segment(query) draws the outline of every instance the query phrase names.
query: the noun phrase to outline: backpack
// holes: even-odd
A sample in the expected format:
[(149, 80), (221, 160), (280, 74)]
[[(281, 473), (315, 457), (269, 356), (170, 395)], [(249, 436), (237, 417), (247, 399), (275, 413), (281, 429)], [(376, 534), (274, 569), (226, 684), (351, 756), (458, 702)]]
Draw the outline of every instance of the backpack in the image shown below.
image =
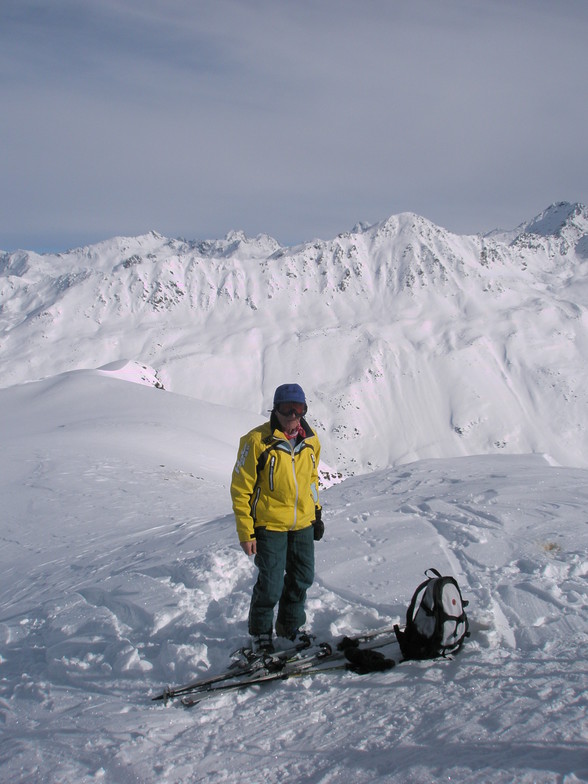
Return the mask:
[(469, 623), (464, 609), (469, 603), (463, 600), (459, 586), (453, 577), (443, 576), (435, 569), (425, 570), (426, 579), (415, 591), (407, 612), (405, 629), (401, 632), (398, 625), (393, 626), (404, 659), (427, 659), (458, 652), (469, 635)]

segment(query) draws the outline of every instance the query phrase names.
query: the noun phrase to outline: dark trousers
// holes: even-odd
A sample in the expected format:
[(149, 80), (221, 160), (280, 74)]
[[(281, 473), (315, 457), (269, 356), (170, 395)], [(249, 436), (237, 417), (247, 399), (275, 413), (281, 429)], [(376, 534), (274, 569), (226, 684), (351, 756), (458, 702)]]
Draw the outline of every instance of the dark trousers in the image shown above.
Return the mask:
[(278, 604), (277, 621), (290, 631), (300, 628), (306, 621), (305, 607), (306, 593), (314, 579), (314, 536), (313, 525), (303, 529), (289, 532), (269, 531), (265, 528), (256, 528), (257, 552), (254, 563), (258, 569), (258, 577), (253, 589), (249, 617), (249, 634), (255, 635), (273, 632), (274, 607)]

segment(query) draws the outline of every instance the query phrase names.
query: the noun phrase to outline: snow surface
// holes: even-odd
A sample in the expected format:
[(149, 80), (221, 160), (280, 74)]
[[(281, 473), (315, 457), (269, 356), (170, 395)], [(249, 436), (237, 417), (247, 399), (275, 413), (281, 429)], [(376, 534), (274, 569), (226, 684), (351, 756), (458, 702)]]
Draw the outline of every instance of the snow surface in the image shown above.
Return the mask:
[(62, 254), (0, 253), (0, 387), (41, 379), (69, 370), (101, 367), (127, 359), (154, 369), (160, 384), (170, 392), (265, 415), (274, 389), (286, 379), (301, 382), (307, 393), (326, 461), (343, 474), (359, 474), (421, 459), (477, 454), (549, 453), (559, 463), (588, 467), (588, 209), (583, 205), (556, 204), (509, 234), (480, 237), (454, 235), (409, 212), (336, 238), (283, 249), (266, 234), (252, 239), (233, 231), (224, 239), (190, 243), (152, 233), (136, 238), (117, 238)]
[[(235, 231), (222, 240), (194, 243), (151, 235), (116, 239), (61, 255), (0, 254), (0, 781), (26, 784), (244, 782), (252, 783), (425, 782), (574, 784), (588, 779), (588, 511), (588, 286), (588, 211), (581, 205), (557, 204), (515, 230), (482, 237), (456, 237), (410, 213), (338, 237), (285, 250), (264, 234), (252, 240)], [(320, 639), (336, 641), (344, 635), (400, 622), (427, 566), (456, 576), (468, 601), (472, 636), (454, 660), (401, 664), (388, 673), (360, 676), (340, 671), (216, 697), (189, 711), (149, 699), (165, 686), (224, 669), (229, 652), (247, 640), (246, 616), (256, 569), (237, 544), (228, 488), (239, 437), (265, 417), (276, 383), (300, 380), (311, 401), (309, 416), (323, 442), (325, 538), (317, 544), (317, 578), (308, 597), (308, 625)]]
[(246, 641), (246, 615), (255, 569), (236, 541), (227, 488), (239, 435), (260, 417), (155, 389), (146, 367), (130, 363), (100, 371), (77, 371), (0, 391), (2, 547), (0, 641), (0, 776), (2, 781), (71, 784), (83, 782), (317, 782), (576, 782), (588, 780), (587, 667), (587, 470), (555, 466), (546, 457), (494, 455), (422, 461), (351, 478), (324, 491), (326, 536), (317, 546), (317, 579), (308, 598), (309, 627), (325, 640), (403, 620), (410, 596), (429, 565), (456, 576), (469, 603), (472, 636), (455, 660), (402, 664), (388, 673), (361, 676), (342, 672), (273, 684), (216, 698), (190, 710), (149, 700), (165, 684), (176, 684), (224, 667), (228, 652)]

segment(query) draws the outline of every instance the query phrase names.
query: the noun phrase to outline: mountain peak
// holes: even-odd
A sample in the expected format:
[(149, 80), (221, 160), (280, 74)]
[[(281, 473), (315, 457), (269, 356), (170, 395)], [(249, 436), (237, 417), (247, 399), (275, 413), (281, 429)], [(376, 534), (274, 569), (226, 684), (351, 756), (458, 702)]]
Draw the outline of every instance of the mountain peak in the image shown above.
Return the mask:
[(486, 234), (485, 238), (492, 239), (509, 245), (514, 243), (519, 244), (527, 242), (529, 237), (540, 237), (546, 240), (563, 238), (572, 245), (576, 245), (577, 252), (583, 255), (582, 249), (585, 243), (585, 239), (588, 234), (588, 210), (586, 206), (580, 203), (556, 202), (530, 220), (524, 222), (513, 230), (496, 229)]
[(243, 230), (231, 230), (226, 235), (224, 239), (206, 240), (197, 243), (197, 249), (203, 256), (221, 257), (228, 258), (236, 253), (245, 251), (246, 255), (265, 258), (271, 255), (282, 247), (277, 240), (266, 234), (258, 234), (255, 238), (248, 237)]
[(551, 236), (560, 236), (566, 227), (575, 225), (578, 218), (584, 223), (584, 233), (588, 227), (588, 211), (584, 205), (578, 203), (558, 202), (551, 205), (527, 224), (523, 224), (525, 233), (535, 234), (546, 237)]
[(494, 452), (544, 451), (560, 462), (571, 459), (584, 466), (588, 392), (586, 324), (588, 259), (588, 213), (583, 205), (558, 202), (505, 238), (489, 241), (476, 236), (458, 236), (414, 213), (404, 212), (351, 235), (284, 248), (266, 234), (251, 238), (241, 231), (230, 231), (224, 239), (200, 241), (168, 239), (154, 232), (134, 238), (120, 237), (61, 255), (0, 254), (0, 385), (9, 386), (75, 369), (100, 368), (102, 373), (252, 412), (266, 410), (266, 398), (289, 367), (313, 393), (312, 414), (332, 465), (351, 473), (427, 457)]

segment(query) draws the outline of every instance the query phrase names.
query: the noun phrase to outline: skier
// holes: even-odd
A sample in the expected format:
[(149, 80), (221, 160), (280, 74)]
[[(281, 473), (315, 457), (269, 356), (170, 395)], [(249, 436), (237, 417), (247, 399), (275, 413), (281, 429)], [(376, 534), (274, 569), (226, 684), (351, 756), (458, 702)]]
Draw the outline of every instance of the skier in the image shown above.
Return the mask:
[(278, 605), (275, 629), (277, 636), (294, 641), (304, 632), (300, 629), (306, 621), (305, 606), (306, 594), (314, 579), (314, 541), (321, 539), (324, 532), (318, 494), (319, 440), (304, 418), (307, 411), (305, 394), (299, 384), (283, 384), (276, 389), (269, 421), (252, 430), (241, 438), (231, 484), (231, 495), (240, 545), (247, 556), (254, 556), (258, 574), (251, 598), (248, 626), (255, 650), (273, 651), (273, 632), (274, 608)]

